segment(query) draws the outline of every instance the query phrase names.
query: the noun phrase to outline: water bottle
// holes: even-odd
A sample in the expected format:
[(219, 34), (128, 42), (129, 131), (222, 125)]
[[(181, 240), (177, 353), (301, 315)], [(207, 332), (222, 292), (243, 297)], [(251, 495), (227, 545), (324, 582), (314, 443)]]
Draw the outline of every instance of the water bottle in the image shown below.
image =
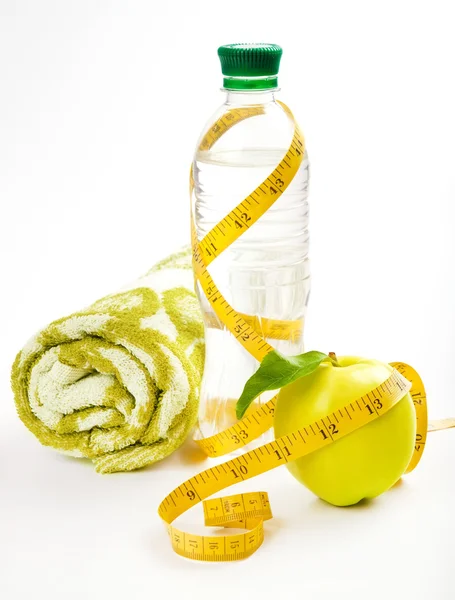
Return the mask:
[[(273, 44), (233, 44), (221, 46), (218, 50), (224, 81), (225, 101), (209, 120), (199, 139), (193, 162), (193, 216), (198, 242), (268, 177), (288, 151), (296, 125), (274, 96), (278, 91), (278, 71), (283, 49)], [(208, 271), (223, 296), (235, 310), (249, 316), (256, 324), (292, 322), (291, 330), (274, 333), (270, 327), (263, 326), (263, 336), (272, 347), (287, 355), (295, 355), (304, 352), (302, 331), (310, 289), (308, 211), (309, 165), (306, 150), (301, 165), (290, 184), (271, 207), (233, 243), (208, 266)], [(211, 436), (236, 423), (235, 406), (246, 382), (257, 369), (259, 363), (240, 343), (216, 315), (198, 281), (196, 289), (205, 324), (206, 358), (200, 398), (199, 422), (194, 439)], [(248, 108), (253, 116), (237, 121), (210, 147), (203, 143), (205, 135), (223, 115), (236, 110), (239, 115)], [(261, 395), (250, 407), (249, 413), (274, 396), (274, 392)], [(265, 434), (257, 443), (265, 443), (271, 434)]]

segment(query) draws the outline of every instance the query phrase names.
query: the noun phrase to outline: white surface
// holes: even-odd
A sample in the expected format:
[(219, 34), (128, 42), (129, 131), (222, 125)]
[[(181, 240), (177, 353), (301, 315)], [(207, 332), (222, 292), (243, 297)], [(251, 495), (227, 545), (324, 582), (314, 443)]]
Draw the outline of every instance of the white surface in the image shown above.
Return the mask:
[[(215, 565), (190, 563), (172, 554), (155, 510), (164, 493), (203, 467), (190, 461), (189, 446), (164, 463), (141, 472), (101, 477), (89, 464), (60, 456), (40, 446), (16, 418), (9, 383), (9, 368), (16, 352), (33, 331), (54, 318), (70, 312), (130, 280), (188, 239), (187, 169), (199, 130), (220, 100), (221, 76), (215, 50), (219, 44), (242, 40), (262, 40), (282, 43), (281, 96), (294, 110), (306, 135), (312, 168), (311, 215), (313, 287), (307, 331), (307, 347), (409, 362), (421, 372), (427, 386), (431, 417), (454, 416), (453, 365), (455, 358), (454, 318), (455, 116), (453, 3), (329, 1), (293, 2), (288, 15), (279, 12), (285, 4), (258, 0), (219, 2), (22, 1), (0, 0), (0, 178), (2, 295), (0, 441), (0, 596), (12, 600), (27, 598), (109, 598), (180, 597), (274, 598), (285, 590), (299, 597), (360, 599), (381, 597), (446, 600), (453, 597), (455, 520), (453, 516), (455, 432), (431, 433), (423, 463), (401, 485), (369, 505), (341, 511), (319, 502), (281, 469), (245, 485), (247, 489), (268, 489), (276, 518), (268, 525), (265, 545), (255, 556), (239, 564)], [(188, 524), (199, 522), (200, 512), (188, 516)], [(177, 152), (172, 161), (162, 157)]]

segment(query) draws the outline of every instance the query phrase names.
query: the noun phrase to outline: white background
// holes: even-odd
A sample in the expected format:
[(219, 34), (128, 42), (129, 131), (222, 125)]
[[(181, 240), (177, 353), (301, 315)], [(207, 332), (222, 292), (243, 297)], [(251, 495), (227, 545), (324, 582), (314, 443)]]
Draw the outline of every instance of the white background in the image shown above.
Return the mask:
[[(222, 99), (217, 45), (238, 41), (268, 41), (284, 46), (279, 96), (292, 107), (305, 133), (313, 171), (310, 191), (313, 283), (307, 330), (307, 348), (410, 362), (427, 383), (431, 417), (454, 416), (453, 377), (455, 358), (454, 316), (455, 114), (453, 2), (323, 0), (276, 2), (260, 0), (198, 1), (0, 0), (0, 257), (2, 270), (0, 356), (0, 595), (11, 600), (26, 598), (197, 598), (276, 598), (284, 593), (311, 598), (453, 598), (455, 522), (453, 515), (455, 436), (453, 430), (430, 435), (423, 463), (402, 484), (369, 505), (343, 510), (325, 505), (296, 483), (285, 470), (275, 471), (245, 487), (269, 490), (276, 519), (267, 526), (265, 544), (255, 556), (239, 564), (196, 564), (173, 555), (155, 510), (169, 489), (203, 468), (189, 445), (165, 462), (139, 473), (98, 476), (89, 463), (68, 459), (40, 446), (17, 419), (9, 386), (9, 369), (16, 352), (33, 332), (51, 320), (79, 308), (147, 270), (158, 259), (188, 241), (187, 170), (200, 129)], [(200, 512), (187, 516), (190, 523), (199, 522)]]

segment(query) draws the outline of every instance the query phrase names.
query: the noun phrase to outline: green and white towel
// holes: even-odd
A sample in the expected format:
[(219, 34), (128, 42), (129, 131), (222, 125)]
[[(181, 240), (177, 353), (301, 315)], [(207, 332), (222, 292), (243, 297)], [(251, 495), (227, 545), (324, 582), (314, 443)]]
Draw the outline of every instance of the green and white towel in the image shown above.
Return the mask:
[(204, 359), (204, 336), (202, 319), (194, 291), (190, 250), (185, 250), (161, 262), (142, 278), (117, 293), (105, 297), (84, 310), (55, 321), (31, 339), (17, 357), (12, 369), (12, 383), (18, 414), (24, 423), (40, 442), (71, 456), (86, 457), (92, 460), (98, 472), (105, 473), (136, 469), (164, 458), (181, 445), (196, 421), (199, 391)]

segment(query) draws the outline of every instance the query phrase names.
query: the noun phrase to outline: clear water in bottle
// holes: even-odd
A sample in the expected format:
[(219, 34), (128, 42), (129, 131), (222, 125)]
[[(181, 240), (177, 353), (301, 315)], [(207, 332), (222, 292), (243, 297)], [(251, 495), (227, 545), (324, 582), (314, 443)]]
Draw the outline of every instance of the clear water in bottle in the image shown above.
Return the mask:
[[(308, 213), (308, 194), (309, 174), (308, 159), (305, 153), (301, 166), (287, 189), (260, 219), (210, 264), (209, 271), (220, 292), (236, 311), (258, 318), (304, 322), (310, 287)], [(196, 152), (193, 165), (195, 187), (193, 201), (197, 234), (199, 241), (263, 181), (268, 177), (287, 152), (295, 127), (275, 98), (277, 66), (272, 87), (249, 90), (228, 88), (237, 82), (225, 79), (226, 101), (209, 121), (208, 127), (230, 108), (260, 107), (260, 114), (237, 123), (216, 142), (211, 149)], [(197, 292), (204, 316), (206, 341), (206, 362), (201, 390), (199, 422), (195, 437), (208, 437), (225, 429), (236, 422), (235, 404), (247, 380), (257, 369), (258, 363), (218, 319), (198, 283)], [(266, 338), (268, 343), (284, 354), (293, 355), (303, 352), (303, 337), (298, 335), (290, 339)], [(261, 45), (240, 45), (238, 62), (244, 61), (247, 70), (254, 72), (255, 51), (261, 52)], [(254, 408), (273, 397), (274, 392), (263, 395), (254, 402)]]

